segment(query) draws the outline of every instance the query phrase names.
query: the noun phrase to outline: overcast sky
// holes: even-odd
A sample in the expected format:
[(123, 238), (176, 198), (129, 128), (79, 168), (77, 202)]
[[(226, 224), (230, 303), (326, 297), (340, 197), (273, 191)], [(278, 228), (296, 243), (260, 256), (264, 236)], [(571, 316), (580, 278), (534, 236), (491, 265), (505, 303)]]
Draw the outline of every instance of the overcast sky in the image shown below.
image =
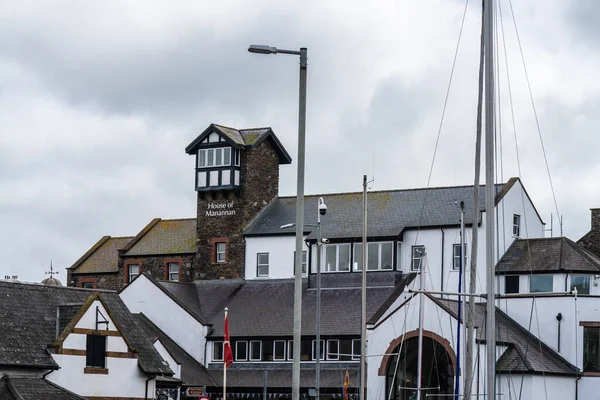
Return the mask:
[[(21, 280), (41, 281), (52, 260), (65, 282), (65, 270), (103, 235), (134, 235), (153, 218), (195, 217), (194, 161), (183, 149), (212, 122), (239, 128), (271, 126), (295, 161), (281, 168), (280, 195), (295, 194), (298, 81), (298, 58), (290, 56), (262, 56), (246, 52), (252, 42), (293, 49), (305, 46), (309, 51), (306, 193), (360, 191), (363, 173), (375, 178), (373, 190), (426, 186), (465, 2), (456, 0), (384, 1), (151, 1), (0, 1), (0, 275), (18, 275)], [(600, 207), (600, 139), (596, 129), (600, 124), (600, 3), (595, 0), (512, 0), (560, 214), (564, 215), (564, 235), (576, 240), (589, 230), (589, 207)], [(480, 1), (470, 1), (431, 183), (435, 186), (473, 184), (474, 141), (480, 20)], [(507, 0), (502, 0), (504, 34), (511, 84), (522, 181), (547, 224), (555, 208)], [(518, 173), (503, 51), (499, 53), (504, 181)]]

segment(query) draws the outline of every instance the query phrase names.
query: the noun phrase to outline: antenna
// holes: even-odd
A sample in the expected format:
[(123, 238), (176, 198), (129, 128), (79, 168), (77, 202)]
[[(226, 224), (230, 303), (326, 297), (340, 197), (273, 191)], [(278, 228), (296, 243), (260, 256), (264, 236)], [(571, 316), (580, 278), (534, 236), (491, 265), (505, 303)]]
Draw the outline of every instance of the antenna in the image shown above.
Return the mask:
[(550, 219), (550, 229), (545, 229), (545, 232), (547, 232), (549, 231), (551, 235), (550, 237), (552, 238), (553, 236), (553, 215), (551, 212)]
[(560, 218), (559, 223), (560, 221), (560, 235), (562, 238), (563, 234), (563, 215), (561, 215)]

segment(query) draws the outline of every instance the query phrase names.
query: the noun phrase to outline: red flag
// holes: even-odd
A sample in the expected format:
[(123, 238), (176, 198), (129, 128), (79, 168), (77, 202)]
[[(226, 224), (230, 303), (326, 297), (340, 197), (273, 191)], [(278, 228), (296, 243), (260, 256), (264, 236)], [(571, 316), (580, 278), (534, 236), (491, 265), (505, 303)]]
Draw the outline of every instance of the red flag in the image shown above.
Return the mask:
[(350, 385), (349, 374), (348, 368), (345, 373), (343, 385), (343, 390), (344, 400), (348, 400), (349, 398), (348, 389)]
[(230, 341), (229, 329), (228, 324), (228, 315), (226, 310), (225, 314), (224, 327), (224, 365), (227, 369), (233, 362), (233, 356)]

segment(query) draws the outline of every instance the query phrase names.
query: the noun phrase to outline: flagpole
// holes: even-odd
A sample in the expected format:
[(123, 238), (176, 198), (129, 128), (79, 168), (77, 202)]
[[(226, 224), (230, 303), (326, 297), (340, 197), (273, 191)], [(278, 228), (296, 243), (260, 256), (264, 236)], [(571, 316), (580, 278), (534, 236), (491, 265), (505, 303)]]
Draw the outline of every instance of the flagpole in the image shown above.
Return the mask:
[(223, 354), (223, 365), (224, 369), (223, 376), (223, 400), (227, 400), (226, 377), (226, 372), (228, 367), (233, 361), (233, 356), (231, 348), (229, 331), (228, 316), (228, 309), (229, 308), (225, 307), (224, 312), (225, 312), (224, 323), (224, 331)]

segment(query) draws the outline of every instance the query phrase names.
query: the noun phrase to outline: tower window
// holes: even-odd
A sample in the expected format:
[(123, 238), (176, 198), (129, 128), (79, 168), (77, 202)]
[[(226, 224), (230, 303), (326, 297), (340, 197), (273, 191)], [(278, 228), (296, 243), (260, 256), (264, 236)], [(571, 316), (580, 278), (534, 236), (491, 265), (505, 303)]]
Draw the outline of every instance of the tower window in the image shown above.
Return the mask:
[(219, 263), (223, 263), (226, 262), (226, 248), (227, 244), (223, 242), (217, 242), (216, 245), (216, 253), (215, 251), (216, 256), (215, 261)]
[(226, 147), (222, 148), (198, 149), (198, 168), (203, 168), (225, 166), (231, 166), (231, 147)]

